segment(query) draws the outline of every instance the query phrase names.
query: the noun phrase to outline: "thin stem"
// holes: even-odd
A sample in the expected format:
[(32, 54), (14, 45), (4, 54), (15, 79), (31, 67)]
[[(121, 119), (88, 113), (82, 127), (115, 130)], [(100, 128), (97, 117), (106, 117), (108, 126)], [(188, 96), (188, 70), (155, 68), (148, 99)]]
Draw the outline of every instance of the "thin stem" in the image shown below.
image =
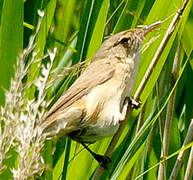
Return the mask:
[(153, 59), (146, 72), (143, 79), (142, 80), (137, 90), (137, 91), (134, 96), (134, 99), (139, 99), (140, 96), (144, 89), (146, 84), (150, 77), (162, 53), (165, 48), (165, 47), (173, 33), (178, 23), (187, 4), (189, 0), (185, 0), (182, 6), (177, 12), (172, 21), (163, 39), (158, 49), (155, 54)]
[(145, 102), (144, 106), (143, 106), (138, 118), (136, 130), (135, 135), (136, 135), (142, 126), (144, 118), (146, 108), (146, 104)]
[[(161, 159), (164, 158), (168, 156), (168, 152), (169, 148), (170, 140), (171, 129), (173, 117), (174, 109), (176, 94), (176, 88), (175, 90), (171, 97), (167, 107), (166, 119), (165, 122), (163, 138), (163, 148), (161, 154)], [(172, 81), (171, 83), (173, 87), (178, 77), (180, 64), (181, 56), (181, 44), (180, 42), (176, 52), (173, 65), (172, 76)], [(162, 162), (159, 167), (158, 180), (162, 180), (166, 179), (166, 161)]]
[(193, 175), (193, 147), (192, 145), (191, 151), (189, 157), (187, 168), (185, 173), (185, 177), (184, 180), (191, 180)]
[[(185, 154), (186, 151), (184, 150), (185, 151), (181, 151), (178, 156), (175, 164), (171, 174), (169, 180), (175, 180), (177, 177), (179, 171), (181, 167)], [(193, 138), (193, 120), (192, 118), (189, 126), (188, 131), (183, 144), (182, 148), (191, 142)]]
[(64, 165), (62, 173), (62, 178), (60, 179), (65, 180), (66, 180), (68, 167), (69, 163), (70, 151), (71, 145), (71, 141), (68, 137), (67, 139), (66, 144), (66, 151), (65, 156)]
[[(146, 106), (146, 104), (143, 105), (145, 106), (143, 106), (138, 118), (136, 130), (135, 135), (136, 137), (136, 135), (142, 126), (144, 118)], [(126, 179), (128, 180), (133, 178), (134, 173), (136, 168), (136, 163), (134, 163), (133, 167), (131, 169), (128, 174)]]

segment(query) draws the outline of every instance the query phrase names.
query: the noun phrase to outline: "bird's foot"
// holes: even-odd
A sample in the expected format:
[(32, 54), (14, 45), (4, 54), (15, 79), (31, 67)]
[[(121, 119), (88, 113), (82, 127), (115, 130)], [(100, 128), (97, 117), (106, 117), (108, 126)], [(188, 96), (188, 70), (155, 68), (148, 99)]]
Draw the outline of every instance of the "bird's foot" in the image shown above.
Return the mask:
[(142, 103), (140, 99), (136, 99), (138, 100), (131, 98), (130, 99), (130, 103), (129, 101), (131, 108), (136, 109), (138, 109), (141, 105)]
[(104, 156), (97, 154), (95, 154), (94, 158), (98, 161), (100, 166), (105, 169), (108, 169), (109, 164), (112, 162), (110, 158), (108, 156)]

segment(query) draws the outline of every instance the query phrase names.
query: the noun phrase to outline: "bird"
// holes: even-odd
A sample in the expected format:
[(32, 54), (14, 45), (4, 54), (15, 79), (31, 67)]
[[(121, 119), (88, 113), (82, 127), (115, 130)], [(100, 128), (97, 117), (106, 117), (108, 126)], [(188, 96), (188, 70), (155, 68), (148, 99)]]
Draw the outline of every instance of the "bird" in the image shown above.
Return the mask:
[(140, 103), (132, 99), (132, 93), (135, 83), (138, 71), (140, 60), (142, 44), (147, 34), (156, 28), (162, 23), (159, 21), (150, 25), (139, 28), (131, 29), (120, 32), (112, 36), (103, 42), (101, 46), (96, 53), (89, 64), (77, 79), (65, 93), (59, 99), (55, 104), (47, 113), (41, 124), (43, 131), (47, 137), (58, 137), (67, 136), (81, 144), (85, 147), (94, 158), (98, 161), (100, 166), (106, 169), (111, 161), (109, 157), (94, 153), (90, 149), (87, 144), (91, 144), (106, 137), (113, 136), (117, 131), (121, 121), (124, 121), (126, 116), (128, 106), (130, 105), (137, 109)]

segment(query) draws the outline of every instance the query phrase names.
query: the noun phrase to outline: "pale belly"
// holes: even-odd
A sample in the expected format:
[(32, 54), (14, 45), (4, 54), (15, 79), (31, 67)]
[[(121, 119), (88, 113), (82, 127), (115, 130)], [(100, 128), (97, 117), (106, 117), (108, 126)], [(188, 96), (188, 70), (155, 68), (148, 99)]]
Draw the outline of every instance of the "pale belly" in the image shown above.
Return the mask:
[[(93, 116), (93, 111), (96, 111), (97, 107), (97, 102), (95, 101), (91, 101), (96, 103), (91, 103), (92, 108), (87, 107), (87, 116), (81, 121), (80, 128), (79, 130), (73, 133), (71, 133), (71, 138), (77, 141), (89, 143), (92, 143), (98, 140), (102, 139), (106, 137), (113, 136), (117, 131), (119, 127), (120, 104), (119, 96), (114, 96), (114, 98), (110, 99), (104, 104), (102, 105), (102, 109), (99, 108), (97, 113)], [(104, 100), (104, 97), (101, 99)]]
[(81, 121), (80, 129), (74, 132), (70, 133), (70, 137), (75, 140), (81, 142), (92, 143), (98, 140), (102, 139), (106, 137), (113, 136), (117, 131), (119, 127), (120, 119), (124, 119), (122, 116), (122, 110), (124, 101), (126, 97), (130, 97), (132, 92), (133, 87), (135, 80), (135, 73), (131, 73), (130, 69), (126, 69), (125, 65), (119, 65), (121, 66), (112, 79), (109, 80), (105, 83), (94, 88), (85, 98), (87, 113), (86, 117)]
[(93, 143), (101, 139), (112, 136), (116, 133), (119, 127), (119, 126), (118, 122), (117, 124), (106, 125), (102, 126), (98, 126), (98, 124), (94, 126), (90, 126), (86, 127), (85, 128), (81, 130), (70, 134), (72, 139), (76, 140), (76, 141), (88, 143)]
[[(73, 138), (72, 136), (70, 137), (76, 140), (76, 141), (80, 141), (84, 142), (91, 143), (104, 138), (106, 137), (113, 136), (117, 131), (119, 127), (120, 119), (120, 113), (121, 115), (123, 101), (126, 96), (125, 92), (124, 91), (125, 88), (121, 88), (121, 83), (117, 84), (114, 82), (109, 81), (109, 82), (100, 86), (99, 86), (89, 93), (89, 94), (86, 98), (87, 113), (86, 117), (82, 120), (80, 127), (81, 127), (80, 130), (75, 133), (73, 133)], [(109, 85), (112, 88), (108, 88)]]

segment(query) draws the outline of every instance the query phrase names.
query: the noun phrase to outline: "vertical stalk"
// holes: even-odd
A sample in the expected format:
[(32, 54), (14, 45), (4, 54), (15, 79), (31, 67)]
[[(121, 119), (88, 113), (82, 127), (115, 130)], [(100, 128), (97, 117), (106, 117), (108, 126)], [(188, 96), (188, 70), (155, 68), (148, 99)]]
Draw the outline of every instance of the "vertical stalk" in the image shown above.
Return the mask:
[[(184, 150), (185, 151), (181, 151), (178, 156), (175, 164), (171, 174), (169, 180), (175, 180), (177, 177), (179, 171), (181, 167), (185, 154), (186, 151)], [(188, 131), (183, 144), (182, 148), (192, 141), (193, 137), (193, 120), (192, 118), (189, 126)]]
[(192, 145), (191, 150), (189, 157), (187, 168), (185, 173), (185, 177), (184, 180), (191, 180), (193, 175), (193, 147)]
[[(142, 125), (144, 118), (145, 111), (146, 107), (146, 104), (143, 106), (138, 118), (136, 130), (135, 135), (136, 137), (136, 135), (140, 129)], [(136, 169), (136, 163), (134, 163), (133, 167), (132, 167), (127, 176), (126, 180), (129, 180), (135, 178), (133, 176)]]
[[(168, 103), (166, 115), (165, 126), (164, 125), (163, 143), (163, 147), (161, 153), (161, 159), (163, 159), (168, 156), (168, 152), (169, 148), (170, 140), (171, 127), (173, 118), (174, 109), (176, 93), (176, 88), (172, 96), (171, 97), (170, 101)], [(174, 59), (173, 67), (172, 72), (172, 79), (171, 83), (172, 87), (173, 87), (177, 79), (179, 71), (180, 64), (181, 48), (181, 44), (180, 42), (176, 52)], [(161, 163), (159, 167), (158, 178), (158, 180), (162, 180), (166, 179), (166, 161), (165, 161)]]

